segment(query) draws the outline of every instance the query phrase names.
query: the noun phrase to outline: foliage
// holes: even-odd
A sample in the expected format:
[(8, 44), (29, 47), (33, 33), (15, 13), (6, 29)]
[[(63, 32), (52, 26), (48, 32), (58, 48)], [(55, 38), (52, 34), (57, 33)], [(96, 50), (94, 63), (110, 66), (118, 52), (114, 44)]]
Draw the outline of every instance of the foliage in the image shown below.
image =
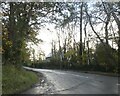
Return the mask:
[[(52, 3), (41, 3), (29, 2), (31, 3), (23, 2), (14, 2), (4, 3), (5, 2), (1, 3), (1, 7), (3, 10), (3, 14), (4, 16), (2, 25), (3, 27), (3, 46), (4, 44), (3, 48), (4, 52), (3, 51), (4, 64), (6, 63), (7, 65), (6, 61), (12, 62), (10, 63), (13, 64), (20, 64), (24, 62), (22, 61), (26, 61), (29, 57), (30, 56), (27, 48), (26, 47), (28, 42), (34, 42), (32, 43), (37, 44), (41, 42), (42, 42), (42, 40), (35, 37), (38, 35), (38, 30), (40, 27), (42, 21), (37, 19), (39, 19), (39, 17), (43, 17), (43, 19), (45, 15), (46, 16), (49, 11), (53, 7)], [(5, 7), (6, 5), (6, 9)], [(39, 11), (40, 10), (42, 11)]]
[[(116, 70), (117, 58), (119, 58), (120, 57), (118, 53), (116, 52), (120, 53), (119, 48), (120, 50), (120, 46), (119, 40), (120, 42), (120, 35), (119, 37), (120, 30), (119, 26), (120, 24), (118, 16), (119, 3), (120, 2), (116, 3), (103, 2), (91, 4), (89, 7), (89, 4), (85, 2), (65, 2), (67, 3), (61, 2), (39, 2), (41, 3), (32, 2), (26, 3), (28, 2), (16, 2), (12, 3), (7, 3), (8, 8), (4, 8), (4, 4), (7, 4), (2, 2), (4, 11), (2, 12), (4, 13), (3, 24), (3, 59), (4, 62), (8, 61), (16, 63), (29, 62), (30, 52), (26, 47), (26, 43), (29, 42), (34, 42), (34, 44), (38, 44), (38, 43), (43, 40), (38, 40), (36, 37), (38, 33), (39, 28), (44, 24), (47, 22), (51, 23), (56, 25), (56, 29), (59, 29), (57, 34), (58, 34), (58, 41), (59, 49), (56, 48), (57, 44), (53, 39), (52, 44), (52, 55), (49, 63), (39, 61), (37, 62), (33, 62), (34, 67), (37, 66), (43, 66), (47, 67), (48, 66), (52, 68), (60, 68), (58, 67), (69, 69), (76, 68), (74, 69), (94, 70), (111, 71)], [(79, 31), (80, 35), (80, 39), (81, 40), (77, 41), (76, 36)], [(113, 46), (108, 45), (113, 41), (115, 41), (113, 45), (117, 45), (118, 49)], [(82, 35), (83, 31), (85, 34)], [(119, 25), (117, 26), (115, 28), (115, 25)], [(99, 27), (101, 28), (96, 28)], [(96, 44), (96, 49), (95, 47)]]
[[(116, 67), (117, 64), (117, 58), (116, 55), (117, 55), (117, 51), (115, 49), (112, 48), (109, 45), (105, 44), (105, 46), (101, 43), (96, 46), (96, 51), (95, 51), (96, 58), (98, 63), (99, 63), (99, 65), (104, 66), (104, 67), (107, 67), (106, 71), (113, 71), (114, 68)], [(107, 47), (107, 52), (109, 52), (109, 57), (108, 58), (105, 52)], [(110, 57), (111, 57), (111, 58)], [(112, 57), (113, 57), (113, 58)], [(112, 58), (112, 59), (111, 59)], [(112, 68), (112, 69), (111, 69)]]

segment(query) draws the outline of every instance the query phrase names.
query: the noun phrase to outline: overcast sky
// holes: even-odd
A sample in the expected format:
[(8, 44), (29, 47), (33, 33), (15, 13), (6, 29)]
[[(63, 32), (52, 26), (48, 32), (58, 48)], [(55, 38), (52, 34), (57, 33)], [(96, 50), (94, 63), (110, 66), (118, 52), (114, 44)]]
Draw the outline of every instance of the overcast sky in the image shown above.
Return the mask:
[(47, 23), (46, 27), (40, 29), (39, 32), (38, 36), (37, 37), (38, 39), (42, 39), (44, 41), (41, 43), (37, 45), (39, 46), (35, 45), (30, 46), (35, 49), (35, 53), (36, 55), (40, 53), (42, 50), (44, 52), (46, 57), (51, 53), (52, 43), (51, 45), (52, 40), (58, 41), (57, 40), (56, 30), (54, 29), (54, 25), (49, 25), (51, 24), (48, 25)]
[[(51, 52), (52, 44), (51, 45), (52, 41), (53, 40), (57, 42), (57, 46), (56, 46), (58, 50), (58, 46), (57, 33), (59, 31), (54, 28), (55, 25), (53, 24), (46, 24), (46, 27), (40, 29), (42, 30), (39, 30), (39, 35), (36, 37), (43, 40), (43, 43), (38, 44), (38, 46), (34, 45), (32, 45), (32, 49), (33, 48), (35, 49), (35, 53), (36, 55), (40, 53), (42, 50), (45, 54), (45, 57), (48, 57)], [(91, 34), (92, 35), (91, 37), (95, 40), (91, 40), (90, 45), (89, 43), (90, 47), (95, 48), (96, 40), (95, 38), (97, 37), (91, 29), (91, 27), (89, 26), (87, 26), (87, 31), (86, 29), (87, 34)], [(97, 32), (104, 35), (104, 31), (105, 31), (104, 29), (102, 31), (101, 29), (103, 25), (103, 28), (104, 28), (103, 24), (104, 23), (97, 25), (99, 26), (94, 27), (96, 31)], [(74, 31), (76, 35), (75, 38), (77, 43), (78, 41), (79, 43), (80, 38), (79, 25)], [(113, 30), (116, 31), (117, 31), (117, 27), (114, 21), (113, 23), (115, 29)], [(84, 42), (84, 36), (85, 38), (84, 33), (84, 24), (83, 27), (83, 33), (82, 38)], [(112, 42), (109, 42), (110, 45), (112, 45)], [(113, 47), (116, 48), (115, 44)], [(64, 35), (62, 32), (61, 35)], [(62, 39), (61, 40), (62, 42)], [(62, 47), (62, 44), (61, 45)]]

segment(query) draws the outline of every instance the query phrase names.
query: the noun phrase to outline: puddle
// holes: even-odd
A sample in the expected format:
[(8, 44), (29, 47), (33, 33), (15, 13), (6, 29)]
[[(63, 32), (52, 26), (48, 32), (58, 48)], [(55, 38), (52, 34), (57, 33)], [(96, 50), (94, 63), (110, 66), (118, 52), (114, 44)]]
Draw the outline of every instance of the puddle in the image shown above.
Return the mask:
[(39, 80), (41, 81), (36, 84), (31, 88), (20, 94), (55, 94), (55, 92), (56, 92), (53, 84), (47, 81), (46, 77), (42, 76), (42, 79), (41, 76)]

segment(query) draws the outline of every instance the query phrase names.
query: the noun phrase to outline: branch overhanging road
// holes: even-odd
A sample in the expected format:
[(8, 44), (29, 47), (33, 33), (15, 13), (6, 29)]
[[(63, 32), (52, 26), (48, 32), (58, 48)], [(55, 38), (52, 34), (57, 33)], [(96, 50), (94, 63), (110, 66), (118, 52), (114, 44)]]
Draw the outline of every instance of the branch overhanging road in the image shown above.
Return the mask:
[[(27, 91), (27, 94), (47, 94), (45, 93), (50, 94), (118, 94), (118, 77), (105, 76), (94, 74), (83, 73), (70, 71), (55, 70), (43, 69), (38, 69), (26, 67), (24, 67), (25, 69), (32, 70), (32, 71), (39, 72), (43, 74), (47, 80), (47, 81), (44, 85), (43, 87), (40, 86), (36, 88), (32, 88), (32, 89)], [(40, 89), (42, 88), (42, 90)], [(45, 86), (46, 85), (48, 86)]]

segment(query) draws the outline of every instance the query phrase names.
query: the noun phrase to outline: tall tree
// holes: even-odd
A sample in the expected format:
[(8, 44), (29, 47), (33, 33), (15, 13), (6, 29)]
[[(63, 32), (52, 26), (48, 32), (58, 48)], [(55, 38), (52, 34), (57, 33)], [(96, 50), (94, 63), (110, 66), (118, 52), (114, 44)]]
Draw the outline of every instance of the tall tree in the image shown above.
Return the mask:
[[(120, 20), (118, 15), (117, 17), (117, 13), (116, 15), (114, 11), (113, 5), (114, 4), (110, 3), (108, 4), (111, 11), (112, 15), (113, 16), (116, 23), (117, 25), (119, 38), (118, 36), (118, 71), (120, 74), (119, 68), (120, 70)], [(117, 2), (116, 6), (117, 4), (117, 6), (116, 10), (117, 8), (120, 9), (119, 4), (120, 6), (120, 2)], [(119, 14), (119, 11), (116, 12)]]
[[(22, 51), (26, 51), (22, 49), (26, 42), (34, 42), (35, 44), (40, 41), (41, 41), (36, 38), (37, 32), (40, 26), (42, 21), (41, 21), (42, 16), (44, 18), (50, 11), (54, 6), (53, 7), (53, 3), (45, 2), (47, 3), (42, 2), (44, 3), (39, 2), (41, 3), (29, 2), (30, 3), (24, 2), (10, 2), (8, 3), (2, 3), (2, 6), (4, 15), (3, 22), (3, 27), (4, 25), (6, 29), (7, 27), (8, 34), (8, 38), (11, 43), (12, 43), (12, 47), (8, 49), (10, 50), (11, 48), (11, 53), (9, 54), (10, 56), (6, 59), (10, 59), (11, 62), (15, 64), (20, 64), (22, 60), (21, 61)], [(7, 50), (5, 50), (5, 52), (3, 54), (7, 53)], [(6, 8), (4, 7), (7, 6)], [(40, 16), (41, 18), (39, 18)], [(3, 49), (5, 49), (4, 47)]]
[(82, 24), (83, 12), (83, 3), (82, 1), (80, 8), (80, 52), (79, 50), (80, 58), (80, 64), (82, 64), (82, 52), (83, 54), (82, 50), (83, 51), (82, 38)]

